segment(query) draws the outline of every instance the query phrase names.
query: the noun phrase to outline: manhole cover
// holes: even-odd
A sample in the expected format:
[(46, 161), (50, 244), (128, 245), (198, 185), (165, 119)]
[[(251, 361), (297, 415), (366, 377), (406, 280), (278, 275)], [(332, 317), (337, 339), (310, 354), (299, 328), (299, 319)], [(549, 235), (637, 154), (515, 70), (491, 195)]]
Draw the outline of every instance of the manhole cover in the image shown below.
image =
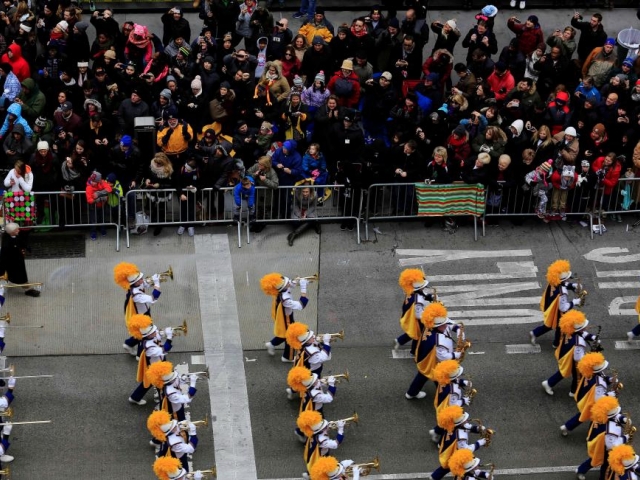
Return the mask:
[(62, 234), (40, 233), (34, 232), (29, 237), (29, 245), (32, 252), (27, 254), (27, 259), (43, 259), (66, 258), (84, 258), (86, 255), (86, 247), (85, 236), (81, 234)]

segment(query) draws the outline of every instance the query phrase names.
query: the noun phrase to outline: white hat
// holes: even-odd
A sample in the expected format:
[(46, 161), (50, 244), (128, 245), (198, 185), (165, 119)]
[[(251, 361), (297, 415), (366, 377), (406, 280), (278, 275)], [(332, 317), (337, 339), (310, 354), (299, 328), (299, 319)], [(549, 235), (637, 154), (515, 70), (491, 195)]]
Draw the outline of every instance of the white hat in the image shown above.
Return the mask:
[(474, 469), (478, 466), (480, 462), (480, 458), (474, 458), (474, 459), (470, 461), (463, 464), (463, 467), (466, 473)]
[(451, 19), (445, 22), (449, 27), (451, 27), (452, 29), (456, 29), (457, 25), (455, 19)]
[(464, 369), (460, 364), (459, 367), (454, 371), (449, 374), (450, 379), (455, 379), (459, 377), (463, 374), (464, 370)]
[(56, 26), (66, 32), (68, 31), (68, 28), (69, 26), (67, 21), (63, 20), (59, 22), (58, 22)]
[[(568, 270), (570, 271), (562, 272), (561, 272), (560, 276), (560, 280), (563, 281), (568, 279), (571, 278), (572, 274), (572, 271)], [(571, 128), (573, 127), (568, 127)]]
[(585, 319), (584, 323), (577, 325), (574, 324), (574, 328), (576, 332), (580, 331), (587, 327), (589, 323), (589, 319)]
[(178, 374), (174, 369), (173, 371), (168, 374), (162, 376), (162, 379), (165, 385), (170, 383), (174, 381), (177, 378)]
[(22, 30), (27, 33), (31, 32), (32, 28), (32, 27), (23, 23), (21, 23), (19, 27)]
[(420, 290), (428, 286), (429, 285), (429, 281), (425, 279), (421, 281), (413, 282), (413, 284), (412, 285), (415, 291)]
[(151, 325), (142, 329), (140, 329), (140, 332), (143, 337), (145, 337), (154, 333), (157, 331), (157, 327), (155, 324), (151, 324)]
[(143, 276), (142, 272), (138, 272), (137, 274), (128, 275), (127, 278), (128, 282), (132, 285), (142, 278)]
[(173, 430), (177, 424), (177, 420), (173, 419), (168, 423), (160, 425), (160, 428), (162, 432), (166, 434)]
[(434, 327), (438, 327), (445, 324), (449, 321), (448, 317), (435, 317), (434, 320)]
[(186, 476), (187, 472), (184, 468), (180, 467), (176, 472), (177, 473), (169, 473), (168, 476), (169, 480), (175, 480), (180, 479)]
[(606, 412), (608, 417), (613, 417), (620, 413), (621, 409), (621, 408), (618, 404), (618, 406)]
[(89, 63), (85, 61), (81, 61), (77, 62), (77, 67), (81, 68), (82, 67), (89, 67)]
[(290, 281), (289, 277), (283, 276), (281, 281), (276, 287), (277, 291), (281, 291), (285, 290)]
[(564, 132), (565, 135), (569, 135), (575, 137), (577, 136), (577, 133), (574, 127), (567, 127)]
[(630, 459), (624, 459), (623, 458), (622, 463), (625, 468), (629, 468), (635, 466), (638, 462), (640, 459), (639, 455), (634, 455), (634, 457)]
[(312, 373), (311, 377), (305, 380), (302, 380), (301, 382), (304, 386), (308, 388), (314, 384), (317, 380), (318, 378), (318, 374), (314, 373)]
[(37, 150), (49, 150), (49, 146), (47, 141), (43, 140), (41, 140), (37, 142)]
[(306, 330), (308, 331), (303, 334), (298, 336), (297, 339), (303, 344), (309, 340), (314, 334), (314, 332), (310, 330)]
[(609, 363), (606, 359), (602, 364), (596, 365), (593, 368), (593, 372), (596, 373), (602, 372), (604, 370), (609, 366)]
[(345, 472), (345, 468), (342, 464), (338, 462), (338, 464), (337, 468), (332, 471), (328, 472), (327, 475), (328, 475), (330, 480), (339, 479), (341, 475)]
[(393, 77), (391, 73), (388, 71), (384, 71), (381, 75), (381, 77), (385, 78), (386, 80), (391, 81)]
[(456, 426), (459, 425), (464, 424), (462, 423), (466, 422), (469, 417), (469, 413), (468, 412), (464, 412), (461, 416), (455, 419), (454, 418), (454, 423)]
[(310, 427), (314, 434), (319, 432), (323, 430), (323, 429), (327, 427), (329, 422), (325, 419), (322, 419), (321, 421), (315, 424)]

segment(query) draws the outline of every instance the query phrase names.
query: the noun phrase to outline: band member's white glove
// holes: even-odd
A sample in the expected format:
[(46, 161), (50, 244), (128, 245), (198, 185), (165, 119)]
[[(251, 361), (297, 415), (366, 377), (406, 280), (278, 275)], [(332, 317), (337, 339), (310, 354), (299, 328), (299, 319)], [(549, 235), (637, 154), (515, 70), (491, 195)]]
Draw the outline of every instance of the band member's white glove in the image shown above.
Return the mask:
[(160, 285), (160, 275), (157, 273), (151, 277), (155, 287), (159, 287)]
[(352, 469), (352, 479), (355, 480), (360, 480), (361, 470), (359, 466)]
[(196, 425), (192, 423), (189, 423), (188, 432), (189, 436), (197, 436)]
[(336, 378), (333, 376), (329, 376), (327, 380), (328, 385), (331, 386), (335, 386)]
[(9, 389), (11, 389), (15, 388), (16, 384), (16, 377), (15, 379), (12, 375), (11, 377), (9, 377), (7, 384)]
[(478, 445), (483, 446), (487, 445), (486, 444), (486, 439), (482, 438), (477, 441)]
[(455, 359), (459, 359), (461, 356), (461, 352), (453, 352), (453, 358)]
[(196, 386), (197, 379), (197, 375), (193, 374), (190, 374), (189, 377), (190, 387), (195, 388)]
[(303, 278), (302, 280), (301, 278), (299, 283), (301, 292), (301, 293), (305, 293), (307, 292), (308, 280)]
[(194, 472), (193, 475), (193, 480), (202, 480), (204, 477), (201, 471), (197, 470), (199, 471)]
[(323, 335), (323, 340), (322, 340), (325, 345), (330, 345), (331, 341), (331, 335), (327, 333)]
[(340, 420), (336, 422), (337, 430), (338, 434), (343, 434), (344, 432), (344, 428), (346, 424), (347, 423), (343, 420)]
[(580, 305), (581, 301), (581, 299), (574, 299), (573, 298), (572, 303), (574, 307), (578, 307)]
[(0, 295), (3, 296), (4, 296), (5, 290), (4, 284), (0, 284)]
[(173, 336), (173, 331), (172, 327), (166, 327), (164, 331), (167, 340), (172, 340)]
[(5, 336), (5, 332), (6, 322), (2, 321), (0, 323), (0, 338), (4, 338)]
[(5, 436), (9, 436), (11, 433), (13, 425), (11, 423), (7, 423), (9, 424), (3, 426), (2, 433)]
[(572, 283), (571, 285), (574, 290), (578, 288), (579, 284), (577, 283)]

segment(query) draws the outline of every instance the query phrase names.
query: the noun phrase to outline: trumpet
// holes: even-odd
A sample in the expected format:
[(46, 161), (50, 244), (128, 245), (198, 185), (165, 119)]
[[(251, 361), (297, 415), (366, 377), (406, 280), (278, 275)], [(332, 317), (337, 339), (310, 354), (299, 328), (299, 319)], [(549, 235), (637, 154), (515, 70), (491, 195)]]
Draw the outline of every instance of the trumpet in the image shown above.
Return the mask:
[(12, 422), (8, 422), (0, 423), (0, 426), (11, 425), (16, 425), (37, 424), (48, 424), (53, 422), (50, 420), (45, 420), (43, 421), (32, 421)]
[[(174, 334), (174, 335), (179, 336), (179, 332), (183, 332), (184, 336), (187, 336), (188, 332), (188, 329), (186, 319), (184, 319), (182, 325), (173, 327), (169, 327), (173, 330)], [(159, 334), (162, 336), (166, 336), (164, 330), (159, 330)]]
[(600, 342), (600, 336), (602, 328), (601, 324), (597, 327), (597, 331), (595, 335), (596, 339), (592, 342), (590, 346), (591, 348), (591, 352), (600, 352), (604, 350)]
[[(344, 339), (345, 334), (344, 329), (337, 333), (327, 334), (331, 336), (331, 341), (338, 340), (344, 340)], [(325, 334), (316, 334), (317, 339), (318, 338), (322, 338)]]
[(10, 480), (10, 470), (9, 466), (6, 466), (4, 469), (0, 470), (0, 475), (2, 475), (4, 476), (4, 480)]
[(628, 443), (632, 443), (633, 439), (634, 436), (637, 430), (636, 426), (632, 426), (632, 421), (630, 416), (628, 412), (624, 412), (621, 414), (625, 417), (625, 421), (622, 427), (622, 431), (624, 435), (628, 435), (629, 439)]
[(466, 352), (471, 346), (471, 342), (465, 339), (465, 327), (463, 322), (459, 322), (459, 329), (457, 343), (455, 350), (457, 352), (461, 352), (461, 355), (458, 362), (462, 363)]
[[(347, 371), (343, 374), (331, 375), (336, 379), (336, 383), (340, 383), (340, 380), (343, 379), (349, 382), (349, 372)], [(328, 384), (328, 377), (323, 377), (319, 379), (321, 383), (326, 384)]]
[(432, 294), (433, 298), (433, 302), (438, 302), (437, 290), (436, 287), (431, 287), (433, 293)]
[(4, 321), (8, 324), (10, 324), (11, 318), (11, 316), (9, 312), (5, 315), (0, 316), (0, 321)]
[(329, 428), (334, 430), (338, 428), (337, 423), (341, 421), (343, 421), (347, 423), (347, 424), (351, 422), (352, 423), (357, 425), (359, 422), (359, 418), (358, 413), (354, 412), (353, 416), (341, 420), (331, 421), (327, 424)]
[(472, 387), (472, 383), (473, 382), (469, 381), (468, 382), (462, 389), (463, 396), (468, 398), (468, 402), (469, 406), (472, 403), (473, 399), (477, 394), (478, 393), (477, 389), (473, 388)]
[(493, 463), (485, 463), (487, 464), (482, 464), (478, 466), (484, 468), (490, 467), (489, 468), (489, 479), (491, 480), (494, 478), (493, 476), (495, 469), (495, 464)]
[[(212, 467), (211, 469), (205, 470), (199, 470), (199, 472), (203, 474), (205, 477), (209, 476), (213, 477), (217, 477), (217, 471), (216, 467)], [(187, 473), (186, 478), (189, 479), (193, 479), (195, 475), (193, 474), (195, 473)]]
[(13, 409), (9, 407), (6, 410), (0, 411), (0, 417), (7, 417), (12, 418), (14, 414)]
[(179, 422), (179, 426), (180, 430), (184, 430), (185, 431), (189, 429), (189, 425), (192, 424), (198, 426), (203, 426), (207, 427), (209, 425), (208, 416), (206, 414), (204, 420), (195, 421), (191, 421), (185, 420), (181, 422)]
[(612, 376), (610, 377), (610, 381), (608, 391), (616, 392), (616, 396), (621, 391), (622, 391), (624, 387), (623, 383), (619, 381), (618, 371), (614, 369), (611, 370)]
[(577, 286), (575, 291), (578, 296), (580, 299), (579, 307), (583, 307), (585, 305), (588, 292), (583, 286), (579, 277), (577, 277), (576, 280)]
[(480, 437), (486, 440), (486, 445), (487, 447), (491, 444), (492, 437), (495, 433), (495, 430), (491, 429), (485, 427), (480, 419), (473, 419), (469, 422), (474, 423), (478, 426), (480, 430)]
[[(171, 266), (169, 266), (168, 270), (165, 271), (158, 274), (160, 278), (159, 281), (161, 282), (165, 282), (169, 280), (169, 278), (172, 282), (174, 280), (174, 276), (173, 271)], [(149, 284), (153, 284), (154, 283), (152, 277), (153, 276), (150, 276), (145, 278), (145, 282)]]
[(303, 279), (307, 280), (309, 282), (318, 282), (319, 280), (319, 275), (320, 274), (316, 273), (314, 275), (302, 277), (296, 277), (290, 281), (292, 284), (296, 285)]
[(8, 324), (3, 327), (6, 328), (44, 328), (44, 325), (34, 326), (20, 326), (10, 325), (11, 320), (11, 316), (10, 313), (8, 313), (5, 315), (0, 316), (0, 322), (4, 321)]
[[(3, 286), (6, 288), (17, 288), (28, 287), (41, 286), (44, 284), (41, 282), (31, 282), (33, 283), (15, 284), (4, 284)], [(0, 281), (2, 281), (9, 282), (8, 277), (8, 273), (6, 272), (1, 276), (0, 277)]]
[(361, 476), (367, 476), (371, 473), (372, 469), (379, 471), (380, 467), (380, 461), (378, 456), (375, 456), (372, 462), (365, 463), (359, 464), (353, 464), (345, 468), (345, 473), (351, 477), (353, 476), (353, 472), (355, 468), (359, 468), (361, 472)]
[(204, 378), (210, 379), (209, 366), (205, 366), (205, 371), (197, 372), (191, 372), (180, 376), (181, 381), (182, 381), (188, 384), (190, 375), (195, 375), (199, 378), (197, 379)]

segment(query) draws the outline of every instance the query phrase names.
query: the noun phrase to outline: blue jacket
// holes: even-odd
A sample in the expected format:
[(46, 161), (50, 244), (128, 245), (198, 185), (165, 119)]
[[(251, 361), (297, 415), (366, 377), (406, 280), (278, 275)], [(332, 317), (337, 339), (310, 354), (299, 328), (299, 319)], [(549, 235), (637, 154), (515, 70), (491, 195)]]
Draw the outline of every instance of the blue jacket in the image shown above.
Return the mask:
[(242, 183), (238, 183), (233, 189), (235, 204), (240, 207), (242, 200), (246, 200), (249, 208), (253, 207), (255, 203), (255, 183), (253, 177), (247, 176), (246, 178), (250, 179), (251, 183), (251, 187), (249, 189), (245, 189), (242, 187)]
[(1, 128), (0, 129), (0, 138), (4, 138), (8, 132), (9, 128), (9, 114), (13, 114), (17, 117), (14, 122), (14, 125), (21, 124), (24, 128), (25, 135), (30, 139), (32, 138), (33, 132), (27, 121), (21, 116), (22, 106), (16, 103), (12, 103), (7, 110), (7, 115)]
[[(280, 186), (292, 186), (299, 180), (304, 179), (304, 172), (302, 166), (302, 160), (301, 156), (296, 150), (297, 144), (295, 140), (288, 140), (284, 142), (283, 146), (275, 151), (272, 157), (272, 163), (273, 167), (276, 171), (279, 178), (279, 182)], [(289, 168), (292, 172), (289, 174), (284, 172), (284, 168)], [(287, 148), (288, 154), (284, 154), (284, 148)], [(284, 165), (282, 169), (277, 167), (280, 164)]]

